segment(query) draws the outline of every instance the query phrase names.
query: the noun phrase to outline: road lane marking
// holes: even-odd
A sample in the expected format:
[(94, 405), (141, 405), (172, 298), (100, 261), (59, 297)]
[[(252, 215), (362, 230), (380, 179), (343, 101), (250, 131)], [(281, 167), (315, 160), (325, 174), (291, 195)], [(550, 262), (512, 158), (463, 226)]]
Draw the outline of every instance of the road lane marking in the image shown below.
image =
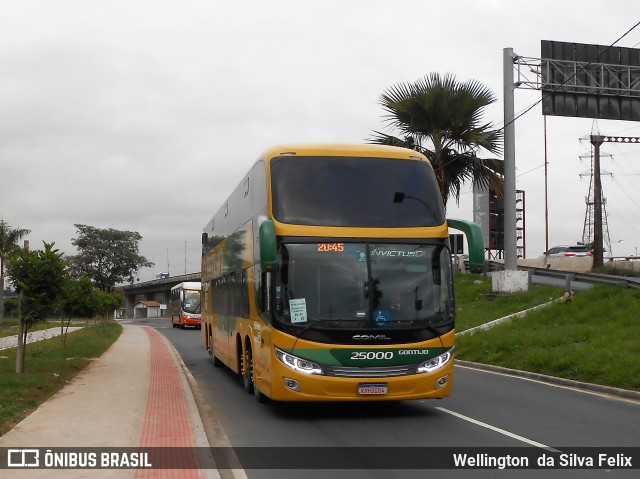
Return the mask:
[(533, 446), (545, 449), (551, 452), (560, 452), (560, 451), (544, 444), (532, 440), (519, 435), (486, 423), (477, 420), (461, 414), (442, 407), (434, 407), (438, 410), (454, 416), (474, 424), (488, 429)]
[(480, 372), (527, 381), (547, 386), (600, 397), (605, 399), (622, 401), (638, 405), (640, 402), (640, 396), (638, 392), (616, 388), (569, 380), (562, 378), (506, 368), (499, 366), (477, 364), (473, 364), (468, 365), (457, 362), (454, 367)]

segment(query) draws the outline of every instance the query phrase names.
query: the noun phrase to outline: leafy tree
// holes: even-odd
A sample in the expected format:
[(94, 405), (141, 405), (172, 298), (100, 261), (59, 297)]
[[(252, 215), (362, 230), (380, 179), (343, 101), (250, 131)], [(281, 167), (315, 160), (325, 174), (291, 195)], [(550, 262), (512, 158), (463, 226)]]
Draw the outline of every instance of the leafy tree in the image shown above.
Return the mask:
[(12, 316), (16, 314), (18, 310), (18, 298), (16, 297), (5, 297), (5, 306), (4, 304), (5, 312), (10, 316)]
[(94, 296), (96, 289), (90, 278), (85, 273), (78, 279), (71, 279), (66, 283), (65, 288), (63, 304), (63, 312), (68, 318), (77, 317), (90, 318), (96, 314), (96, 308)]
[(66, 319), (66, 328), (63, 320), (61, 323), (61, 334), (63, 345), (66, 345), (67, 333), (72, 317), (82, 317), (87, 319), (91, 317), (95, 316), (96, 312), (94, 295), (97, 290), (90, 278), (85, 273), (78, 279), (69, 277), (64, 288), (64, 296), (62, 302), (62, 310)]
[(85, 273), (78, 279), (70, 279), (66, 282), (62, 304), (63, 311), (67, 319), (66, 324), (66, 331), (63, 323), (61, 326), (61, 333), (64, 345), (66, 342), (66, 336), (72, 317), (78, 317), (85, 318), (88, 323), (88, 318), (94, 318), (101, 314), (106, 320), (106, 313), (114, 310), (122, 304), (122, 298), (120, 294), (116, 293), (108, 293), (97, 289), (89, 277)]
[(473, 80), (462, 83), (458, 82), (453, 75), (447, 74), (443, 77), (435, 72), (413, 83), (401, 83), (390, 88), (381, 95), (380, 103), (387, 114), (387, 120), (391, 128), (399, 131), (402, 138), (376, 131), (369, 141), (373, 143), (407, 147), (423, 153), (431, 162), (434, 168), (445, 206), (452, 195), (458, 203), (462, 185), (469, 180), (480, 187), (490, 187), (501, 194), (503, 166), (502, 161), (495, 159), (483, 159), (478, 156), (483, 149), (492, 154), (501, 153), (502, 134), (500, 129), (495, 129), (491, 123), (483, 123), (481, 119), (484, 108), (497, 100), (488, 88)]
[(95, 291), (94, 296), (94, 300), (96, 309), (96, 313), (102, 316), (104, 321), (108, 316), (108, 314), (113, 312), (117, 308), (122, 305), (123, 299), (118, 293), (114, 292), (109, 293), (104, 291)]
[(66, 263), (63, 258), (63, 254), (52, 248), (54, 244), (44, 242), (44, 250), (32, 251), (26, 248), (21, 249), (9, 258), (7, 266), (7, 271), (12, 284), (19, 295), (19, 322), (18, 347), (16, 361), (16, 373), (23, 373), (26, 344), (26, 337), (29, 327), (45, 319), (46, 313), (55, 302), (62, 297), (66, 275)]
[(103, 229), (85, 225), (75, 224), (79, 237), (72, 239), (72, 244), (78, 249), (79, 254), (70, 258), (70, 266), (74, 276), (79, 277), (84, 273), (92, 280), (98, 289), (109, 293), (113, 292), (116, 284), (127, 281), (132, 283), (135, 275), (142, 267), (150, 267), (154, 264), (138, 253), (138, 244), (142, 237), (138, 232), (122, 231), (111, 229)]
[(17, 242), (31, 232), (27, 229), (17, 228), (13, 229), (4, 219), (0, 219), (0, 326), (2, 323), (4, 318), (5, 278), (5, 263), (9, 257), (19, 249)]

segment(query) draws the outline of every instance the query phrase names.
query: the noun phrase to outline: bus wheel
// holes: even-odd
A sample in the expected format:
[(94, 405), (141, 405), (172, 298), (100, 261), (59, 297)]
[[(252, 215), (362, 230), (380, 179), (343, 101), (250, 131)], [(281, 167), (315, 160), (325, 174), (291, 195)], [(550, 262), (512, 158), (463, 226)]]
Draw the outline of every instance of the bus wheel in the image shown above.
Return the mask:
[(222, 366), (222, 362), (216, 357), (213, 351), (213, 346), (212, 335), (209, 335), (209, 347), (208, 351), (212, 362), (215, 368), (216, 367), (220, 367)]
[(262, 403), (267, 402), (267, 396), (266, 396), (261, 392), (259, 390), (255, 383), (255, 377), (254, 375), (253, 393), (255, 398), (257, 402)]
[(253, 361), (251, 347), (249, 344), (243, 354), (242, 375), (244, 388), (247, 393), (252, 394), (254, 393), (253, 374)]

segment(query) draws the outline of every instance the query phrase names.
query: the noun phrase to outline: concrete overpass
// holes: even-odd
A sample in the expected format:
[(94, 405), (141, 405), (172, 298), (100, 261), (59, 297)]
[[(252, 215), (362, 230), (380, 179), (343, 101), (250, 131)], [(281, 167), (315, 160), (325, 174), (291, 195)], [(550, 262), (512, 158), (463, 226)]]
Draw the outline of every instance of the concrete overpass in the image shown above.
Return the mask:
[[(124, 292), (125, 300), (125, 317), (130, 318), (134, 318), (134, 306), (141, 301), (156, 301), (162, 305), (169, 306), (170, 291), (173, 286), (183, 282), (201, 282), (201, 273), (194, 273), (153, 280), (145, 282), (136, 283), (118, 287)], [(163, 316), (168, 316), (168, 309), (162, 309)]]

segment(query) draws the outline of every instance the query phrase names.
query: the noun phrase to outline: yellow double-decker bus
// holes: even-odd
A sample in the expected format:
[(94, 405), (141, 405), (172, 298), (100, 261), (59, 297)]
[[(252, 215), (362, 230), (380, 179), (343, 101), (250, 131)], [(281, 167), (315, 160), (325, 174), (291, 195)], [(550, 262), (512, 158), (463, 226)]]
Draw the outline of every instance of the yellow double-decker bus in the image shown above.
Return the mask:
[(410, 149), (374, 145), (285, 145), (271, 148), (262, 155), (204, 229), (202, 267), (202, 342), (216, 366), (225, 365), (242, 377), (245, 389), (260, 400), (266, 397), (280, 401), (328, 401), (397, 400), (445, 397), (451, 393), (454, 351), (454, 305), (449, 226), (464, 231), (469, 241), (470, 269), (477, 272), (483, 269), (484, 253), (480, 228), (468, 222), (447, 220), (433, 169), (426, 157)]

